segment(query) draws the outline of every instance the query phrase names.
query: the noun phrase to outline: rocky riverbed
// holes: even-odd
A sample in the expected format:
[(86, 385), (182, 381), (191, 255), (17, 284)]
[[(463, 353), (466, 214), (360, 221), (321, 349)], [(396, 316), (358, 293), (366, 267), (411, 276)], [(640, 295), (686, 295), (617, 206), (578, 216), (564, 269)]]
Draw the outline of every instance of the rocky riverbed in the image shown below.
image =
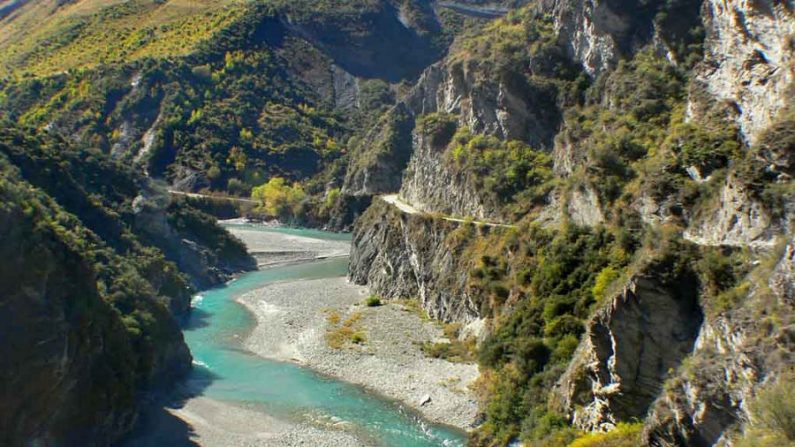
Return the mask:
[[(383, 306), (369, 307), (364, 304), (368, 295), (366, 287), (351, 284), (343, 277), (336, 278), (279, 282), (244, 294), (237, 299), (256, 316), (257, 325), (244, 343), (246, 348), (263, 357), (299, 363), (322, 373), (366, 388), (401, 402), (418, 411), (430, 421), (467, 429), (472, 428), (477, 416), (477, 405), (470, 387), (479, 375), (477, 366), (427, 357), (420, 348), (424, 342), (445, 342), (441, 326), (423, 317), (411, 307), (397, 302), (385, 302)], [(324, 240), (233, 226), (228, 229), (246, 244), (252, 254), (279, 252), (277, 259), (290, 262), (348, 255), (350, 246), (349, 242)], [(351, 340), (355, 333), (362, 339), (357, 342)], [(343, 329), (349, 321), (349, 330)]]
[(465, 429), (473, 428), (477, 413), (477, 405), (470, 387), (479, 374), (475, 364), (457, 363), (426, 357), (420, 346), (427, 341), (444, 341), (442, 330), (438, 324), (422, 318), (413, 308), (396, 302), (370, 308), (364, 304), (367, 294), (366, 288), (349, 284), (345, 278), (333, 278), (275, 283), (240, 296), (238, 300), (257, 317), (257, 326), (243, 345), (260, 356), (296, 362), (333, 377), (359, 385), (401, 402), (418, 411), (429, 420)]
[[(256, 326), (242, 335), (242, 347), (261, 357), (299, 364), (333, 378), (359, 385), (370, 391), (400, 402), (432, 422), (467, 429), (475, 422), (477, 407), (470, 386), (478, 375), (477, 365), (450, 362), (426, 357), (421, 349), (422, 342), (443, 340), (442, 327), (421, 316), (414, 306), (390, 301), (374, 308), (363, 304), (368, 295), (366, 288), (348, 283), (344, 276), (322, 279), (288, 280), (272, 283), (237, 296), (237, 300), (255, 316)], [(196, 387), (188, 382), (183, 397), (162, 407), (158, 404), (144, 414), (145, 423), (122, 446), (205, 446), (209, 447), (322, 445), (331, 447), (370, 446), (370, 442), (336, 422), (303, 417), (288, 420), (270, 414), (269, 409), (234, 401), (221, 400), (190, 391)], [(265, 231), (247, 226), (231, 226), (230, 231), (245, 242), (249, 250), (257, 256), (261, 268), (298, 263), (309, 263), (322, 259), (348, 256), (350, 241), (322, 239), (284, 232)]]

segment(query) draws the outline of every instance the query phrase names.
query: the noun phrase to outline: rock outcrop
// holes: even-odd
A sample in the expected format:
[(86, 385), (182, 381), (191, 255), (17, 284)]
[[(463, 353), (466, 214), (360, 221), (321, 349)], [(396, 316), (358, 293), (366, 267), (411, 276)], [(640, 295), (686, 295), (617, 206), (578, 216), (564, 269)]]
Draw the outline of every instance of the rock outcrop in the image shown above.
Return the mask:
[(595, 226), (604, 222), (605, 220), (597, 193), (595, 192), (593, 188), (587, 185), (581, 185), (570, 190), (566, 197), (566, 212), (573, 224), (584, 226)]
[(465, 60), (446, 60), (432, 66), (425, 70), (405, 101), (411, 110), (417, 115), (439, 112), (454, 114), (458, 117), (460, 125), (470, 128), (473, 132), (493, 135), (504, 140), (522, 140), (536, 148), (543, 149), (550, 148), (561, 118), (552, 92), (544, 91), (530, 84), (522, 75), (509, 73), (496, 74), (476, 61)]
[(349, 279), (356, 284), (369, 285), (371, 292), (386, 298), (416, 298), (432, 318), (444, 321), (470, 322), (476, 320), (478, 313), (477, 308), (465, 291), (468, 270), (457, 264), (459, 257), (454, 245), (447, 238), (457, 224), (424, 216), (404, 213), (381, 200), (375, 200), (372, 206), (359, 219), (354, 232), (349, 273)]
[(360, 144), (353, 150), (342, 190), (343, 195), (358, 197), (397, 192), (400, 188), (402, 175), (412, 153), (412, 131), (414, 127), (414, 117), (404, 104), (398, 104), (381, 119), (377, 126), (370, 130)]
[(772, 382), (795, 363), (795, 336), (794, 306), (792, 285), (795, 281), (793, 274), (795, 244), (790, 242), (773, 268), (761, 266), (748, 278), (750, 289), (739, 308), (706, 319), (699, 332), (694, 351), (688, 360), (666, 384), (664, 391), (656, 401), (646, 422), (644, 442), (653, 447), (706, 446), (718, 445), (731, 446), (733, 435), (740, 429), (739, 424), (749, 418), (748, 404), (761, 384)]
[(413, 135), (414, 151), (404, 176), (400, 190), (400, 196), (408, 203), (422, 211), (432, 213), (436, 212), (448, 215), (486, 219), (495, 218), (498, 214), (498, 206), (490, 201), (487, 195), (475, 187), (471, 172), (453, 169), (449, 154), (445, 154), (448, 141), (436, 142), (432, 136), (424, 134), (419, 128)]
[(685, 238), (693, 242), (703, 245), (714, 245), (770, 247), (774, 244), (776, 235), (780, 233), (781, 228), (774, 220), (765, 206), (757, 199), (751, 196), (748, 189), (741, 181), (732, 174), (726, 180), (718, 196), (709, 204), (696, 212), (684, 234)]
[(586, 72), (592, 75), (605, 71), (620, 57), (620, 43), (622, 35), (629, 31), (631, 19), (627, 14), (635, 13), (633, 9), (622, 10), (611, 7), (608, 1), (591, 1), (571, 2), (565, 1), (549, 2), (556, 18), (555, 25), (561, 41), (565, 44), (571, 58), (581, 63)]
[(670, 284), (663, 284), (659, 277), (659, 266), (654, 266), (633, 277), (624, 288), (601, 307), (587, 325), (587, 331), (556, 391), (561, 409), (568, 414), (576, 428), (589, 431), (610, 429), (618, 423), (643, 418), (662, 389), (663, 382), (692, 350), (702, 319), (701, 310), (697, 302), (697, 282), (693, 274), (684, 274)]
[(601, 0), (570, 1), (566, 0), (545, 0), (542, 4), (542, 10), (552, 15), (556, 32), (569, 57), (580, 64), (589, 75), (596, 76), (611, 69), (619, 59), (628, 55), (645, 45), (652, 44), (657, 50), (676, 63), (686, 56), (679, 53), (679, 48), (692, 42), (694, 38), (693, 29), (698, 26), (700, 2), (689, 0), (665, 4), (632, 0), (613, 1)]
[(708, 94), (707, 98), (697, 95), (691, 97), (690, 111), (693, 119), (698, 120), (705, 101), (711, 98), (717, 101), (721, 110), (731, 109), (743, 135), (750, 144), (754, 144), (760, 132), (772, 124), (791, 96), (790, 89), (795, 78), (795, 47), (792, 43), (795, 27), (795, 5), (789, 0), (779, 1), (709, 0), (704, 2), (702, 14), (706, 33), (704, 60), (697, 69), (696, 90), (705, 90)]

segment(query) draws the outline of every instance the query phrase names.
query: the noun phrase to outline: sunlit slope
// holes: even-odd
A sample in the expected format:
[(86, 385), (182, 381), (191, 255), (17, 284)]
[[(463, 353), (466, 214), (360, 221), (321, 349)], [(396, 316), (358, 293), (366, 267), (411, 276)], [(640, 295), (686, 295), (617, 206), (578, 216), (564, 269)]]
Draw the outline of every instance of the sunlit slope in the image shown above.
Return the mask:
[(149, 56), (157, 57), (186, 54), (243, 13), (242, 0), (173, 0), (163, 1), (141, 0), (83, 0), (67, 3), (62, 0), (5, 0), (0, 3), (0, 77), (16, 77), (28, 75), (47, 75), (78, 67), (89, 67), (108, 62), (134, 60)]

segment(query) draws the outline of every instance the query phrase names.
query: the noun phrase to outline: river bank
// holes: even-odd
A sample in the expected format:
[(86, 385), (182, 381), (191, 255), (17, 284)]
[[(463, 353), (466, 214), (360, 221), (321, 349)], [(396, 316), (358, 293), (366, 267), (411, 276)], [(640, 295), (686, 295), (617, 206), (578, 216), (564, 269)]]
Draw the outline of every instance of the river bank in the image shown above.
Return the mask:
[[(401, 402), (433, 422), (451, 425), (464, 430), (472, 428), (477, 415), (477, 404), (469, 387), (478, 377), (477, 366), (427, 357), (420, 348), (424, 342), (441, 341), (444, 336), (438, 324), (420, 318), (414, 310), (398, 303), (389, 303), (376, 307), (368, 307), (363, 304), (367, 296), (365, 288), (349, 284), (344, 277), (275, 283), (242, 295), (237, 299), (256, 316), (257, 325), (244, 343), (245, 347), (258, 355), (283, 361), (293, 361), (330, 376), (359, 385)], [(349, 321), (349, 330), (344, 329)]]
[[(386, 303), (382, 306), (368, 307), (363, 304), (368, 295), (365, 287), (349, 284), (344, 277), (272, 283), (239, 296), (237, 300), (255, 316), (257, 323), (244, 343), (245, 347), (260, 356), (277, 360), (295, 362), (335, 378), (359, 385), (407, 405), (432, 422), (446, 424), (465, 430), (472, 428), (477, 416), (477, 404), (469, 387), (479, 376), (477, 365), (456, 363), (428, 357), (422, 352), (421, 345), (426, 342), (444, 341), (444, 336), (438, 324), (422, 318), (412, 309), (398, 303)], [(281, 252), (289, 247), (296, 256), (317, 257), (344, 256), (350, 251), (348, 242), (321, 240), (229, 226), (231, 232), (246, 243), (252, 253), (275, 247)], [(345, 324), (352, 319), (349, 329), (363, 338), (358, 344), (346, 338)]]
[(145, 428), (122, 443), (121, 447), (272, 447), (327, 446), (340, 447), (371, 447), (352, 434), (331, 427), (320, 428), (310, 423), (298, 423), (276, 418), (256, 408), (197, 395), (178, 405), (162, 408), (153, 408), (145, 412), (142, 417), (146, 419)]
[(308, 237), (302, 235), (271, 231), (262, 231), (262, 228), (273, 228), (269, 226), (260, 226), (256, 224), (235, 223), (224, 225), (229, 231), (245, 243), (250, 254), (256, 259), (258, 268), (330, 258), (348, 256), (350, 251), (350, 243), (346, 240), (333, 240)]

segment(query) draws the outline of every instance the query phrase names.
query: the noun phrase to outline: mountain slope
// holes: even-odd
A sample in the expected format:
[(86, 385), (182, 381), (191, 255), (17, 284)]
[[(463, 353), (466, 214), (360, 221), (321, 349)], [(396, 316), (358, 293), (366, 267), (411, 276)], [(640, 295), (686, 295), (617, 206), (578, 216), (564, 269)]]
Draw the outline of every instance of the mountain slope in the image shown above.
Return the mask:
[(0, 76), (50, 75), (72, 69), (91, 67), (110, 62), (125, 60), (130, 61), (150, 57), (174, 56), (188, 54), (241, 15), (245, 10), (234, 2), (200, 1), (172, 1), (166, 2), (139, 0), (131, 2), (91, 0), (76, 2), (46, 1), (16, 2), (12, 12), (10, 3), (6, 13), (0, 15), (0, 58), (4, 61), (0, 67)]
[[(788, 153), (792, 150), (792, 48), (780, 50), (794, 23), (791, 5), (696, 2), (659, 3), (547, 2), (517, 10), (483, 28), (479, 35), (460, 37), (444, 60), (427, 69), (398, 106), (415, 120), (411, 143), (383, 145), (377, 140), (352, 157), (344, 192), (358, 198), (390, 193), (424, 214), (407, 214), (377, 198), (356, 224), (350, 278), (384, 297), (416, 297), (433, 317), (463, 325), (462, 337), (476, 337), (483, 370), (484, 422), (472, 437), (476, 445), (506, 445), (518, 439), (529, 445), (598, 445), (601, 436), (582, 433), (613, 430), (614, 443), (661, 446), (745, 445), (744, 432), (765, 433), (752, 404), (757, 390), (789, 384), (793, 349), (789, 336), (794, 305), (779, 284), (792, 282), (785, 247), (792, 239), (793, 189)], [(515, 229), (451, 224), (449, 217), (517, 223)], [(372, 134), (394, 139), (393, 121), (386, 120)], [(750, 315), (774, 315), (775, 323), (750, 325)], [(380, 160), (397, 158), (405, 170), (399, 174)], [(730, 12), (744, 20), (731, 26), (724, 19)], [(744, 361), (734, 358), (729, 344), (742, 353)], [(753, 32), (773, 28), (783, 33)]]
[(3, 290), (3, 390), (4, 411), (0, 415), (4, 445), (27, 445), (38, 441), (49, 445), (107, 445), (125, 434), (136, 421), (139, 393), (172, 383), (190, 368), (190, 356), (174, 316), (188, 309), (192, 283), (203, 287), (227, 279), (231, 273), (255, 266), (242, 245), (197, 211), (175, 202), (166, 209), (141, 202), (152, 198), (145, 179), (95, 151), (73, 147), (61, 140), (38, 135), (6, 123), (0, 133), (0, 165), (2, 169), (3, 218), (1, 249), (4, 254), (0, 286)]

